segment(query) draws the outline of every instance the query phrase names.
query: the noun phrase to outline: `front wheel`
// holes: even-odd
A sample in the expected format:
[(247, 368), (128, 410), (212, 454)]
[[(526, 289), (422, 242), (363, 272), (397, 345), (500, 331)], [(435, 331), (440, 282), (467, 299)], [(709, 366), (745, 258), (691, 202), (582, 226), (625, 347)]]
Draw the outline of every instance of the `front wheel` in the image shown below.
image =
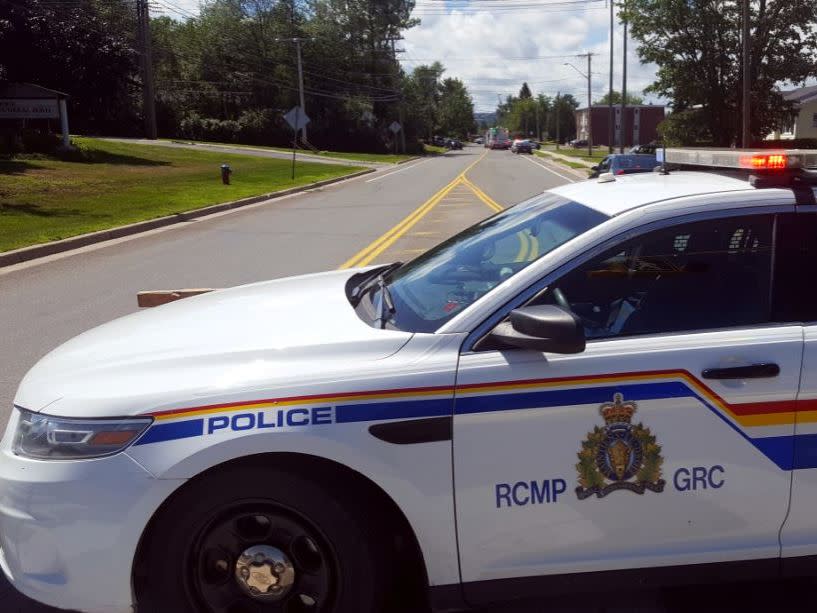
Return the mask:
[(354, 508), (316, 481), (273, 468), (258, 466), (236, 466), (205, 477), (185, 487), (162, 509), (144, 546), (141, 575), (135, 578), (138, 613), (311, 613), (381, 613), (387, 577), (381, 538), (374, 522), (363, 523), (366, 513)]

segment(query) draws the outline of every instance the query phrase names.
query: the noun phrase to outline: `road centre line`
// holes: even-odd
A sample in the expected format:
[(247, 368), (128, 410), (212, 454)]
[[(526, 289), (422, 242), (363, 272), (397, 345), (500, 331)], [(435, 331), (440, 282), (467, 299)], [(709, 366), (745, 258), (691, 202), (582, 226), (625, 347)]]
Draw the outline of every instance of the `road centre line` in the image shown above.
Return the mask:
[(431, 210), (452, 190), (464, 181), (468, 183), (465, 174), (483, 159), (488, 152), (486, 151), (450, 182), (437, 192), (430, 198), (397, 224), (388, 230), (382, 235), (346, 261), (338, 268), (343, 269), (366, 266), (410, 229)]
[(524, 158), (531, 163), (540, 167), (560, 177), (561, 178), (566, 180), (572, 183), (577, 181), (577, 179), (570, 178), (557, 172), (546, 166), (537, 162), (530, 158), (526, 157)]
[(462, 181), (480, 200), (493, 210), (497, 212), (504, 210), (504, 208), (469, 180), (463, 173)]
[(367, 183), (373, 182), (404, 171), (411, 169), (429, 161), (430, 157), (429, 159), (422, 160), (417, 163), (411, 165), (405, 166), (397, 170), (392, 171), (372, 178), (365, 181)]

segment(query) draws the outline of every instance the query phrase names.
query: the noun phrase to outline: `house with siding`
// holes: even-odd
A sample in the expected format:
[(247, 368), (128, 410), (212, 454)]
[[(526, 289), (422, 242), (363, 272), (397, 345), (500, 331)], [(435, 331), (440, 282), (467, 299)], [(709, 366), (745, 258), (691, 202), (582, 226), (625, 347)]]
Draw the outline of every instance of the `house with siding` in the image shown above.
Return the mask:
[(779, 130), (767, 136), (767, 140), (813, 138), (817, 139), (817, 85), (812, 85), (782, 92), (784, 99), (794, 103), (795, 112), (786, 124)]

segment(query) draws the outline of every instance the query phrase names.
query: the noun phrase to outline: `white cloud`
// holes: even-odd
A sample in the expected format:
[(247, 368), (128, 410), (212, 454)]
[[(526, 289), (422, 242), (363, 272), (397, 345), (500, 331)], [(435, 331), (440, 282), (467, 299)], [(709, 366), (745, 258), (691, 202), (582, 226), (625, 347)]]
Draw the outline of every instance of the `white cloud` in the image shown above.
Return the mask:
[[(525, 80), (533, 91), (553, 96), (558, 92), (573, 94), (584, 105), (587, 99), (587, 81), (564, 62), (570, 62), (586, 75), (587, 67), (586, 58), (553, 56), (574, 56), (590, 51), (595, 54), (592, 60), (592, 99), (597, 99), (607, 92), (609, 85), (609, 11), (601, 2), (592, 4), (596, 8), (580, 11), (559, 11), (544, 8), (540, 11), (523, 10), (477, 11), (452, 8), (445, 14), (423, 15), (422, 7), (415, 11), (422, 21), (420, 25), (405, 33), (403, 63), (407, 71), (422, 63), (440, 60), (446, 69), (445, 75), (462, 79), (472, 93), (477, 111), (493, 111), (497, 103), (497, 95), (516, 94)], [(640, 65), (635, 50), (635, 41), (628, 41), (628, 92), (641, 95), (644, 88), (653, 81), (656, 69), (654, 65)], [(621, 90), (622, 27), (617, 22), (614, 31), (614, 89)], [(653, 95), (647, 100), (659, 102)]]

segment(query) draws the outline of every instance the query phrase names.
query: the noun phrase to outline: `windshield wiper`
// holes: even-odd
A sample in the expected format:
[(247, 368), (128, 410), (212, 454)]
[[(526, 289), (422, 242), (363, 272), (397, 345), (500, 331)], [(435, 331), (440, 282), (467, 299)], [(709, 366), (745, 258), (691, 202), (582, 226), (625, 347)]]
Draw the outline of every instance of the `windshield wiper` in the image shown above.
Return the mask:
[(357, 306), (367, 290), (373, 286), (375, 282), (379, 283), (381, 279), (395, 270), (404, 264), (398, 261), (379, 269), (375, 269), (372, 273), (364, 278), (358, 285), (354, 287), (351, 293), (350, 298), (353, 307)]
[(385, 329), (387, 321), (387, 313), (393, 315), (396, 311), (391, 294), (385, 279), (385, 273), (381, 273), (378, 277), (378, 284), (381, 296), (379, 320), (381, 329)]

